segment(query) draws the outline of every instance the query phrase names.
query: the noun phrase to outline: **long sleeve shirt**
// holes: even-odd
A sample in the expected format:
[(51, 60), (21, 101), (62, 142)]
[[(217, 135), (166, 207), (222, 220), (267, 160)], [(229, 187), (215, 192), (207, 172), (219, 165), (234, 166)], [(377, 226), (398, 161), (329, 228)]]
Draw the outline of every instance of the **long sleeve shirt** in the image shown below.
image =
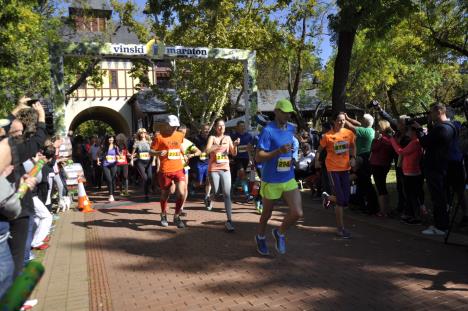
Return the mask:
[(421, 174), (421, 159), (423, 155), (423, 151), (420, 144), (419, 140), (416, 138), (412, 139), (408, 145), (403, 148), (398, 144), (394, 138), (392, 138), (391, 143), (396, 153), (403, 156), (402, 170), (404, 175), (409, 176), (415, 176)]

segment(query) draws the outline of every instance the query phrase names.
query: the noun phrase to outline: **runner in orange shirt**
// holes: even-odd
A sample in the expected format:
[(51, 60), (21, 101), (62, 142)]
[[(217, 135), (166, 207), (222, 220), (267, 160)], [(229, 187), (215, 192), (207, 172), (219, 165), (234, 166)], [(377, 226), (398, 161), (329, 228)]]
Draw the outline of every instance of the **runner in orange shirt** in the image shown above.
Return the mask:
[(343, 217), (343, 209), (348, 206), (350, 194), (350, 185), (349, 172), (351, 168), (355, 166), (356, 151), (355, 144), (355, 136), (353, 132), (344, 128), (345, 120), (345, 113), (339, 112), (333, 117), (334, 126), (330, 131), (323, 135), (315, 158), (315, 164), (316, 168), (321, 168), (320, 156), (321, 152), (325, 149), (327, 153), (325, 164), (329, 177), (330, 186), (332, 190), (332, 196), (325, 192), (322, 195), (324, 207), (328, 208), (331, 202), (336, 204), (335, 209), (337, 228), (337, 235), (343, 238), (347, 239), (351, 238), (351, 233), (344, 228)]
[(180, 124), (178, 118), (174, 115), (168, 115), (164, 125), (159, 134), (156, 135), (151, 146), (151, 153), (159, 157), (160, 163), (159, 171), (157, 177), (161, 190), (161, 197), (160, 201), (161, 207), (161, 224), (164, 228), (168, 226), (167, 217), (167, 207), (172, 181), (176, 186), (176, 204), (174, 218), (174, 224), (179, 228), (186, 227), (180, 217), (181, 209), (184, 203), (186, 187), (186, 181), (184, 169), (182, 143), (184, 138), (184, 134), (176, 130)]

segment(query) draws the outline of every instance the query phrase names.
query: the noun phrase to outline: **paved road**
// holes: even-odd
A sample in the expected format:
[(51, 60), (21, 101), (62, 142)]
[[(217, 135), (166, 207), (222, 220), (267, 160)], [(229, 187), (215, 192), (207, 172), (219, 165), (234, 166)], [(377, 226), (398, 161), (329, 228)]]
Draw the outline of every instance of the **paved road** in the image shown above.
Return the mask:
[[(221, 202), (217, 202), (213, 211), (205, 211), (200, 201), (187, 203), (187, 228), (182, 230), (171, 226), (164, 228), (159, 225), (159, 203), (117, 202), (113, 204), (95, 204), (100, 208), (98, 212), (86, 215), (82, 221), (71, 221), (70, 226), (85, 229), (91, 310), (331, 310), (468, 310), (468, 248), (443, 244), (439, 241), (423, 238), (415, 233), (420, 229), (400, 230), (399, 224), (393, 225), (392, 221), (383, 222), (386, 226), (381, 226), (377, 218), (351, 217), (346, 220), (355, 237), (351, 240), (342, 240), (334, 236), (334, 217), (331, 211), (322, 210), (317, 202), (307, 200), (304, 204), (304, 220), (287, 235), (288, 253), (283, 256), (275, 255), (270, 234), (268, 238), (273, 255), (265, 258), (257, 255), (254, 245), (255, 228), (259, 217), (252, 205), (234, 204), (236, 232), (231, 234), (224, 231), (225, 216)], [(271, 226), (277, 226), (285, 210), (280, 206), (272, 218)]]

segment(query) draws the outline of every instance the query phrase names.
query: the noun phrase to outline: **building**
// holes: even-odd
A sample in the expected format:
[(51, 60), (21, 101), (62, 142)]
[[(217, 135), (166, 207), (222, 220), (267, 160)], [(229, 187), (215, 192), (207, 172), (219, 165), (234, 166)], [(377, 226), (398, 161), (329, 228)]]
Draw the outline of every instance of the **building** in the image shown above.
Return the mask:
[[(144, 90), (147, 86), (137, 79), (131, 76), (132, 60), (128, 58), (103, 58), (98, 65), (103, 73), (103, 84), (99, 87), (94, 87), (85, 82), (69, 96), (65, 113), (65, 125), (68, 130), (74, 130), (82, 123), (89, 120), (97, 120), (105, 122), (111, 126), (116, 133), (124, 133), (128, 136), (140, 127), (149, 127), (151, 122), (146, 115), (148, 108), (153, 106), (154, 102), (158, 102), (158, 109), (150, 111), (154, 114), (165, 112), (165, 104), (155, 98), (147, 90), (140, 94), (139, 90)], [(67, 42), (88, 42), (92, 41), (139, 45), (145, 43), (140, 41), (136, 35), (127, 27), (111, 20), (112, 10), (107, 0), (97, 0), (81, 1), (77, 0), (70, 3), (68, 10), (69, 16), (66, 18), (62, 32), (63, 39)], [(162, 87), (169, 87), (170, 68), (167, 64), (148, 62), (148, 80), (150, 85), (157, 84)]]

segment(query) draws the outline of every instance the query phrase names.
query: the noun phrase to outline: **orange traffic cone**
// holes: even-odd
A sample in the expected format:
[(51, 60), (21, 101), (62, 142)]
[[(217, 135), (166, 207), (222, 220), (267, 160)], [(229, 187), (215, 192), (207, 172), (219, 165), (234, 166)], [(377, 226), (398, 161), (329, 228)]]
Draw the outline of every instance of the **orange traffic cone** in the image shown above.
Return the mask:
[(91, 203), (89, 200), (84, 187), (82, 178), (78, 178), (78, 207), (82, 212), (86, 213), (91, 212), (95, 212), (95, 210), (91, 208)]

